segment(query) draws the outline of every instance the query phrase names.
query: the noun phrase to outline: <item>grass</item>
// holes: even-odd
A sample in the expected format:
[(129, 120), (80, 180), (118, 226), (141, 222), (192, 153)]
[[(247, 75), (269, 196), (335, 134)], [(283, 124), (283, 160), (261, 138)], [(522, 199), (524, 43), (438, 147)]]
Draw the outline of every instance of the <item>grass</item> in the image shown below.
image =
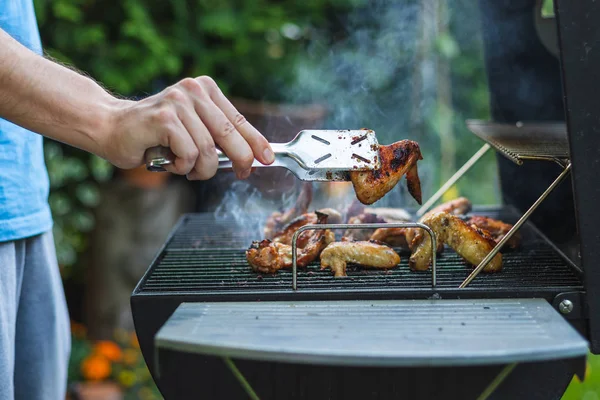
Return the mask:
[(589, 353), (584, 381), (582, 382), (575, 376), (562, 398), (562, 400), (600, 400), (600, 355), (594, 355), (590, 354)]

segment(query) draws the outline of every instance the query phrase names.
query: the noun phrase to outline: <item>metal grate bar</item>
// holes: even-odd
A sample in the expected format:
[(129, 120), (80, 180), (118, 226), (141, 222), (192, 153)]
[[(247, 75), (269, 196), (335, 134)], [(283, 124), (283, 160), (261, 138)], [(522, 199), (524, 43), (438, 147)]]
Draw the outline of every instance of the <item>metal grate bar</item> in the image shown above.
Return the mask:
[[(292, 270), (283, 270), (274, 275), (254, 273), (245, 259), (245, 250), (251, 242), (239, 238), (245, 236), (239, 225), (231, 220), (216, 219), (213, 214), (190, 214), (185, 218), (139, 286), (138, 293), (173, 294), (177, 293), (196, 294), (242, 293), (254, 294), (280, 292), (288, 292), (293, 295), (290, 285), (292, 281)], [(494, 274), (483, 274), (469, 285), (469, 290), (483, 291), (500, 290), (581, 290), (582, 286), (580, 276), (536, 231), (525, 224), (521, 230), (522, 246), (519, 250), (503, 253), (504, 266), (501, 272)], [(346, 278), (334, 278), (329, 270), (321, 270), (318, 262), (298, 271), (298, 283), (301, 292), (362, 291), (376, 291), (387, 290), (400, 293), (417, 290), (431, 290), (431, 271), (414, 272), (408, 268), (410, 253), (397, 249), (402, 263), (396, 268), (389, 270), (366, 269), (349, 265)], [(437, 257), (437, 289), (456, 289), (472, 270), (452, 249), (448, 248)], [(487, 209), (483, 214), (510, 222), (514, 219), (514, 212)]]

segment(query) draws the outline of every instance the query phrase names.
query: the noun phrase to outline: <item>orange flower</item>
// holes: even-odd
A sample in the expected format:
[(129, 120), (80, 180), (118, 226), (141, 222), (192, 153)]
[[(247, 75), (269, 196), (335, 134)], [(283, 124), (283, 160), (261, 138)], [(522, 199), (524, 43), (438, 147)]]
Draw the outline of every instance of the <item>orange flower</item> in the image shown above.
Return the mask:
[(115, 343), (111, 341), (105, 341), (98, 341), (95, 345), (94, 350), (95, 354), (103, 356), (107, 359), (114, 362), (120, 361), (122, 358), (122, 352), (119, 346)]
[(134, 333), (133, 331), (132, 336), (131, 344), (134, 348), (139, 349), (140, 347), (139, 343), (138, 338), (135, 332)]
[(110, 375), (111, 371), (111, 366), (109, 361), (105, 357), (98, 355), (93, 354), (84, 359), (81, 365), (81, 371), (85, 379), (93, 381), (97, 381), (102, 380), (106, 378)]

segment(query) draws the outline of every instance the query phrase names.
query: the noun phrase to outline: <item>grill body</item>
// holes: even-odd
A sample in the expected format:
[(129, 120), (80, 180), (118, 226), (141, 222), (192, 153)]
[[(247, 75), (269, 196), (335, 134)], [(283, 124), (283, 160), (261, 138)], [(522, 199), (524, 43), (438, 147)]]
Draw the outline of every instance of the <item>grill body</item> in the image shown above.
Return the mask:
[[(335, 279), (329, 270), (321, 271), (317, 263), (298, 273), (298, 291), (292, 290), (292, 273), (286, 270), (273, 275), (261, 275), (252, 271), (245, 260), (245, 251), (251, 239), (241, 226), (232, 219), (218, 219), (212, 214), (189, 214), (183, 216), (132, 295), (131, 301), (134, 319), (144, 357), (157, 382), (170, 381), (164, 389), (173, 391), (173, 399), (185, 386), (190, 390), (196, 390), (202, 379), (183, 380), (180, 373), (170, 377), (156, 375), (156, 368), (154, 339), (156, 334), (181, 303), (196, 302), (346, 300), (456, 299), (509, 298), (543, 298), (556, 306), (566, 296), (578, 304), (584, 286), (580, 272), (530, 223), (522, 228), (522, 248), (517, 251), (503, 253), (504, 267), (502, 272), (495, 274), (483, 274), (464, 290), (457, 288), (471, 270), (449, 249), (438, 257), (437, 287), (431, 287), (431, 272), (411, 272), (407, 266), (409, 254), (399, 251), (402, 260), (400, 266), (390, 271), (356, 269), (349, 266), (347, 279)], [(169, 350), (161, 350), (161, 365), (191, 363), (198, 375), (215, 376), (214, 371), (223, 370), (222, 360)], [(282, 378), (290, 372), (291, 365), (245, 360), (238, 367), (253, 376), (253, 383), (264, 389), (275, 376)], [(358, 374), (364, 376), (363, 385), (374, 384), (381, 374), (373, 369), (347, 368), (334, 373), (332, 367), (323, 367), (320, 383), (313, 383), (322, 389), (336, 383), (326, 384), (326, 377), (347, 379)], [(512, 222), (519, 216), (512, 208), (478, 208), (472, 213), (486, 215)], [(221, 378), (201, 385), (224, 395), (234, 388)], [(573, 312), (570, 317), (571, 324), (582, 333), (586, 331), (586, 320), (581, 312)], [(482, 382), (488, 382), (486, 374), (495, 375), (498, 371), (498, 365), (480, 369)], [(390, 377), (410, 375), (408, 368), (400, 368), (383, 374)], [(267, 381), (261, 382), (260, 376), (251, 372), (265, 369), (272, 370)], [(305, 382), (300, 380), (283, 387), (295, 387), (293, 393), (306, 393), (299, 389)], [(307, 367), (294, 364), (297, 371), (292, 375), (304, 374)], [(451, 371), (445, 367), (431, 374), (442, 376), (442, 370)], [(464, 373), (474, 374), (467, 366)], [(566, 368), (572, 364), (556, 363)], [(422, 381), (424, 388), (432, 383)], [(477, 385), (473, 390), (482, 389)]]

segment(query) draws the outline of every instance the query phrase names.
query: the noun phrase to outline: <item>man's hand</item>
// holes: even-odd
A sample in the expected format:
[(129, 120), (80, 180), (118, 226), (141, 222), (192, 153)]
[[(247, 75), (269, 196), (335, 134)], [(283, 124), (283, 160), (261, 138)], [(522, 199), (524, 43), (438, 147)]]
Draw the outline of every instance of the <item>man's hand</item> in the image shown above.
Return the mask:
[(188, 176), (189, 179), (208, 179), (215, 175), (218, 163), (215, 145), (220, 147), (233, 163), (233, 168), (239, 178), (244, 179), (249, 176), (254, 158), (263, 164), (271, 164), (275, 158), (267, 140), (241, 115), (223, 94), (214, 81), (209, 77), (187, 78), (155, 95), (140, 101), (119, 100), (109, 94), (91, 79), (31, 52), (0, 29), (0, 116), (35, 132), (101, 156), (120, 168), (133, 168), (145, 164), (144, 155), (147, 149), (160, 145), (170, 148), (176, 157), (175, 164), (166, 168), (171, 172)]
[(112, 129), (105, 137), (104, 157), (120, 168), (132, 168), (144, 163), (144, 154), (146, 149), (159, 145), (169, 147), (176, 157), (175, 164), (166, 167), (169, 171), (179, 174), (186, 174), (189, 179), (209, 179), (216, 173), (218, 162), (215, 145), (219, 146), (232, 162), (237, 178), (244, 179), (250, 175), (251, 167), (255, 158), (263, 164), (271, 164), (274, 160), (274, 155), (267, 140), (242, 116), (225, 96), (211, 78), (203, 76), (195, 79), (187, 78), (155, 95), (137, 102), (124, 101), (121, 108), (117, 108)]

